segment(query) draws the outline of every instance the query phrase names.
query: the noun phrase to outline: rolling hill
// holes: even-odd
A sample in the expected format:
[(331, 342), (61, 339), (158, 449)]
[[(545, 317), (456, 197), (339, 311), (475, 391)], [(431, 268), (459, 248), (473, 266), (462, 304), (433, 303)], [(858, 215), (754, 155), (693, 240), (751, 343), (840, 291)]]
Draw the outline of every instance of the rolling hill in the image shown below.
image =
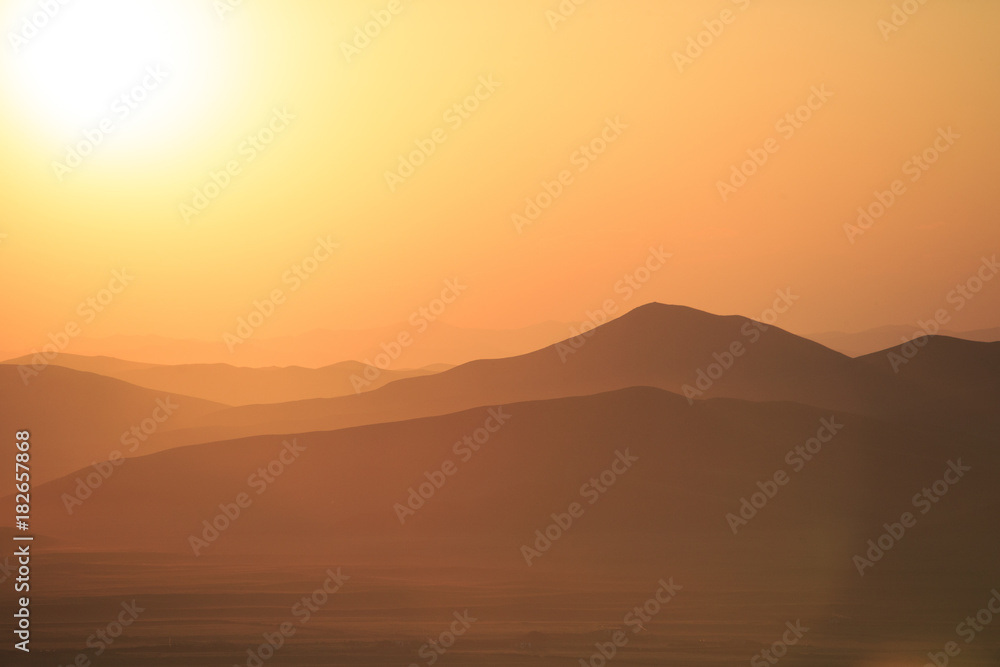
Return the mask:
[[(31, 476), (36, 484), (100, 462), (106, 462), (115, 451), (127, 457), (146, 452), (172, 421), (199, 418), (227, 406), (195, 398), (146, 389), (103, 376), (50, 365), (24, 384), (17, 365), (0, 365), (0, 399), (4, 407), (0, 417), (0, 429), (11, 438), (16, 431), (29, 430), (31, 434)], [(3, 488), (8, 491), (13, 478)]]
[[(703, 577), (745, 567), (746, 554), (773, 554), (773, 558), (751, 558), (770, 578), (797, 562), (832, 580), (858, 575), (851, 557), (910, 505), (911, 495), (940, 478), (954, 460), (972, 467), (934, 513), (921, 521), (922, 537), (914, 537), (895, 559), (934, 570), (942, 554), (962, 554), (962, 545), (974, 539), (981, 550), (961, 556), (972, 567), (994, 562), (1000, 541), (980, 507), (994, 505), (1000, 454), (986, 438), (943, 438), (924, 430), (787, 403), (756, 403), (726, 399), (701, 401), (692, 406), (682, 397), (654, 388), (632, 388), (602, 394), (479, 408), (455, 414), (290, 437), (268, 436), (185, 447), (128, 460), (89, 499), (67, 511), (66, 499), (76, 484), (73, 474), (35, 489), (34, 514), (41, 533), (74, 549), (223, 555), (336, 554), (341, 559), (391, 566), (427, 564), (610, 573), (622, 568), (652, 574), (664, 562)], [(549, 548), (534, 545), (537, 536), (576, 501), (583, 509)], [(740, 502), (756, 494), (764, 500), (752, 515)], [(541, 553), (529, 557), (521, 547), (526, 544)], [(203, 521), (216, 522), (215, 533)]]
[(941, 394), (864, 361), (853, 359), (775, 327), (766, 327), (740, 316), (722, 317), (683, 307), (649, 303), (578, 337), (518, 357), (470, 362), (435, 375), (400, 380), (361, 395), (270, 405), (237, 407), (174, 426), (162, 441), (169, 446), (260, 434), (327, 430), (459, 411), (477, 406), (590, 394), (635, 386), (659, 387), (695, 399), (723, 397), (760, 401), (790, 401), (834, 410), (932, 423), (946, 418), (951, 406)]

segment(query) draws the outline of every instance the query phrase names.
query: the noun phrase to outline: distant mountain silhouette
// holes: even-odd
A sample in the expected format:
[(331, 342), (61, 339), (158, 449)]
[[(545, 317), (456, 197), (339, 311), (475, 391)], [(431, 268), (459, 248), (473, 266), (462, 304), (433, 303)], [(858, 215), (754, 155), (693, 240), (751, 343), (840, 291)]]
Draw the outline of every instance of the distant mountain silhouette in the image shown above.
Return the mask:
[[(221, 364), (158, 365), (124, 361), (108, 357), (89, 357), (62, 353), (51, 362), (56, 365), (100, 374), (151, 389), (192, 396), (232, 406), (265, 403), (277, 403), (316, 398), (325, 398), (348, 395), (382, 386), (393, 380), (429, 374), (449, 367), (441, 365), (425, 369), (407, 370), (382, 369), (372, 376), (373, 380), (355, 384), (351, 377), (365, 378), (367, 366), (359, 362), (348, 361), (320, 368), (286, 367), (247, 368)], [(3, 362), (9, 364), (32, 363), (29, 356)]]
[[(899, 345), (905, 340), (910, 340), (925, 333), (918, 325), (890, 325), (853, 333), (835, 332), (827, 332), (808, 335), (806, 337), (852, 357), (859, 357)], [(943, 328), (938, 334), (971, 341), (988, 342), (1000, 341), (1000, 328), (990, 328), (961, 332)]]
[[(247, 367), (292, 366), (319, 368), (350, 360), (362, 362), (372, 359), (382, 351), (381, 345), (397, 340), (401, 333), (409, 333), (413, 341), (391, 365), (394, 370), (422, 368), (439, 364), (454, 365), (475, 359), (511, 356), (542, 347), (565, 336), (570, 325), (554, 322), (547, 322), (516, 329), (479, 329), (454, 326), (442, 321), (430, 321), (418, 315), (415, 319), (393, 325), (356, 330), (317, 330), (296, 335), (269, 338), (256, 335), (231, 350), (222, 340), (212, 341), (172, 338), (156, 335), (119, 335), (106, 338), (76, 338), (68, 352), (89, 356), (110, 356), (142, 363), (161, 364), (230, 364)], [(21, 355), (13, 352), (3, 358)]]

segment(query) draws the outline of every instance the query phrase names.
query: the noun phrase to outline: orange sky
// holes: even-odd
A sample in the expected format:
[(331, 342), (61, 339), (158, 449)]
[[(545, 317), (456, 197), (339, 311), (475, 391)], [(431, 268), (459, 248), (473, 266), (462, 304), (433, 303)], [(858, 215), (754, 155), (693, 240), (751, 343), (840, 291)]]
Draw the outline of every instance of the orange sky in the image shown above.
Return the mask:
[[(801, 297), (778, 325), (801, 332), (910, 324), (948, 308), (956, 330), (1000, 326), (1000, 280), (988, 283), (959, 309), (949, 293), (997, 250), (995, 163), (999, 151), (1000, 5), (990, 0), (927, 3), (890, 32), (894, 2), (865, 0), (812, 3), (784, 0), (587, 2), (564, 20), (553, 20), (560, 0), (411, 0), (333, 3), (322, 0), (248, 0), (226, 12), (226, 0), (94, 0), (66, 4), (34, 31), (23, 23), (41, 11), (33, 0), (10, 0), (0, 12), (0, 126), (2, 351), (38, 347), (51, 332), (76, 321), (86, 337), (142, 333), (217, 341), (259, 302), (279, 289), (284, 300), (258, 331), (263, 337), (397, 323), (441, 294), (450, 278), (467, 285), (442, 318), (461, 327), (515, 328), (548, 320), (579, 321), (609, 298), (628, 309), (653, 300), (757, 317), (784, 287)], [(898, 178), (896, 200), (853, 244), (844, 229)], [(617, 282), (647, 261), (652, 246), (672, 255), (636, 293), (615, 290)], [(103, 127), (101, 143), (72, 170), (53, 166)], [(762, 163), (743, 185), (719, 193), (734, 167), (754, 156)], [(547, 190), (558, 195), (529, 225), (511, 219)], [(225, 186), (203, 211), (188, 209), (214, 173)], [(410, 175), (398, 162), (420, 146), (428, 153)], [(366, 22), (380, 19), (378, 35), (349, 47)], [(134, 278), (118, 292), (101, 292), (121, 269)], [(924, 171), (907, 161), (927, 150), (937, 160)], [(79, 306), (89, 298), (109, 300), (99, 311)]]

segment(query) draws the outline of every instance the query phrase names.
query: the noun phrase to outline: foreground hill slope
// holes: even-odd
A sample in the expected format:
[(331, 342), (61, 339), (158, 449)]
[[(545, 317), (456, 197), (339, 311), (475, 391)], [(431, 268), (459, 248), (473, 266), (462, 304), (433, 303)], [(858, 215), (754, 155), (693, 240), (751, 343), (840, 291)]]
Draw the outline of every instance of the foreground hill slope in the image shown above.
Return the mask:
[[(585, 509), (582, 517), (539, 566), (572, 569), (654, 568), (665, 560), (696, 569), (757, 552), (792, 555), (829, 568), (827, 576), (845, 576), (853, 571), (852, 556), (911, 504), (912, 495), (941, 478), (953, 460), (972, 467), (923, 524), (927, 542), (914, 538), (906, 550), (918, 561), (956, 552), (969, 540), (978, 541), (977, 564), (995, 557), (1000, 539), (987, 525), (992, 518), (976, 509), (996, 505), (997, 450), (987, 440), (946, 438), (925, 431), (793, 404), (711, 400), (689, 405), (684, 398), (653, 388), (633, 388), (602, 394), (474, 409), (456, 414), (289, 437), (267, 436), (180, 448), (127, 461), (84, 502), (66, 504), (78, 483), (74, 474), (35, 489), (35, 516), (40, 532), (74, 548), (211, 554), (328, 553), (373, 564), (416, 563), (527, 567), (522, 548), (575, 501)], [(742, 524), (727, 517), (741, 513), (741, 500), (764, 489), (771, 497)], [(233, 507), (242, 492), (250, 499), (237, 518), (215, 518)], [(827, 440), (811, 456), (801, 450), (813, 438)], [(788, 476), (779, 488), (772, 483), (778, 470)], [(223, 527), (215, 540), (206, 519)], [(191, 535), (207, 541), (193, 548)]]

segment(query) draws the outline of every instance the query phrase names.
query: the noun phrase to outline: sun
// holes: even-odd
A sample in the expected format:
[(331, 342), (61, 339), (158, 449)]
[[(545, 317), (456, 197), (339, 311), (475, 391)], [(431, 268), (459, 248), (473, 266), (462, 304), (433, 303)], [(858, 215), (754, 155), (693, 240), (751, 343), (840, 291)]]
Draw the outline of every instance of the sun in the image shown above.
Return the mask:
[(24, 115), (40, 130), (57, 141), (73, 142), (87, 138), (100, 139), (129, 131), (128, 149), (147, 148), (149, 143), (168, 143), (189, 124), (212, 108), (213, 101), (226, 90), (224, 64), (220, 58), (225, 26), (210, 3), (187, 0), (19, 0), (9, 3), (2, 20), (5, 35), (4, 74)]

